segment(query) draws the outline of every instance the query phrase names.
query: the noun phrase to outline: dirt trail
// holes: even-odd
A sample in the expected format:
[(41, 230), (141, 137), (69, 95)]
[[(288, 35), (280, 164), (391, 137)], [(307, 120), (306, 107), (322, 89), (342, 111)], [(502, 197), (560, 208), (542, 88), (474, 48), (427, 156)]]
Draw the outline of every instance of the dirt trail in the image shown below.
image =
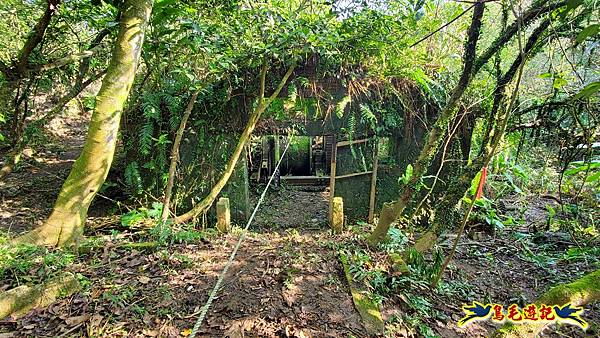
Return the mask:
[[(282, 224), (292, 219), (326, 215), (327, 205), (321, 193), (291, 189), (268, 195), (266, 207), (281, 199), (290, 200), (289, 209), (261, 209), (266, 211), (251, 229), (225, 279), (223, 285), (199, 332), (199, 337), (366, 337), (360, 318), (354, 307), (337, 257), (336, 244), (344, 240), (332, 234), (323, 223), (310, 222), (308, 228), (299, 221), (296, 227), (273, 227), (265, 219), (271, 213), (285, 213), (288, 218)], [(153, 337), (180, 337), (189, 334), (239, 236), (239, 229), (228, 235), (209, 238), (198, 244), (177, 244), (150, 252), (133, 251), (116, 248), (117, 240), (104, 246), (102, 250), (79, 257), (67, 269), (86, 277), (91, 284), (88, 290), (57, 302), (45, 309), (34, 311), (22, 319), (0, 321), (0, 332), (11, 332), (14, 336), (56, 337), (67, 332), (69, 336)]]
[[(340, 240), (331, 234), (327, 227), (327, 195), (321, 188), (305, 187), (294, 187), (270, 192), (260, 208), (252, 228), (257, 232), (252, 232), (239, 251), (233, 268), (226, 281), (220, 297), (214, 304), (203, 333), (208, 337), (224, 336), (229, 337), (336, 337), (353, 335), (364, 336), (360, 318), (353, 305), (348, 288), (344, 281), (342, 268), (337, 258), (335, 246)], [(223, 250), (227, 254), (232, 250)]]
[(70, 114), (53, 120), (45, 127), (43, 136), (47, 139), (46, 143), (37, 145), (35, 153), (31, 148), (26, 148), (21, 161), (16, 170), (0, 182), (0, 230), (18, 234), (38, 226), (49, 214), (63, 182), (67, 176), (73, 163), (82, 150), (90, 114), (76, 115)]
[[(360, 318), (354, 308), (343, 278), (341, 267), (334, 251), (326, 247), (335, 239), (321, 232), (317, 233), (291, 234), (281, 236), (277, 234), (262, 234), (248, 240), (240, 251), (233, 269), (225, 281), (225, 285), (210, 312), (202, 333), (207, 337), (321, 337), (364, 336)], [(200, 295), (200, 299), (205, 300), (207, 295)]]
[[(315, 189), (297, 189), (293, 188), (270, 192), (237, 256), (199, 333), (203, 337), (319, 337), (364, 336), (360, 318), (353, 306), (334, 245), (341, 240), (331, 235), (326, 225), (327, 195)], [(233, 234), (208, 239), (199, 244), (177, 244), (152, 252), (124, 250), (116, 247), (122, 239), (113, 239), (101, 250), (77, 257), (66, 269), (85, 277), (91, 285), (86, 291), (56, 302), (47, 308), (33, 311), (20, 320), (6, 319), (0, 321), (0, 335), (8, 337), (34, 336), (39, 337), (74, 336), (147, 336), (180, 337), (188, 333), (198, 316), (198, 311), (205, 302), (239, 235)], [(0, 229), (16, 235), (39, 225), (47, 216), (65, 178), (81, 150), (90, 114), (82, 116), (66, 116), (47, 126), (47, 143), (36, 147), (36, 151), (26, 150), (20, 168), (0, 183)], [(31, 278), (37, 278), (37, 267), (32, 269)], [(5, 289), (12, 284), (7, 281), (0, 288)]]
[[(332, 235), (327, 226), (328, 195), (319, 188), (283, 188), (268, 194), (199, 332), (199, 337), (367, 337), (354, 306), (337, 255), (337, 247), (354, 241), (349, 237)], [(84, 291), (57, 302), (44, 309), (35, 310), (20, 320), (6, 319), (0, 321), (0, 337), (109, 337), (185, 337), (193, 326), (240, 234), (238, 229), (227, 236), (213, 236), (188, 244), (174, 244), (149, 251), (126, 250), (116, 246), (136, 236), (127, 233), (105, 235), (108, 241), (101, 249), (75, 257), (66, 270), (80, 274), (86, 285)], [(423, 320), (441, 337), (487, 337), (496, 327), (488, 322), (477, 323), (461, 330), (454, 323), (464, 315), (459, 306), (474, 300), (524, 304), (533, 300), (552, 285), (571, 280), (595, 268), (587, 259), (559, 260), (569, 248), (578, 249), (567, 237), (548, 233), (535, 244), (528, 231), (532, 224), (542, 224), (545, 219), (545, 202), (532, 202), (527, 210), (525, 226), (492, 236), (488, 235), (476, 240), (465, 238), (446, 277), (447, 291), (434, 293), (426, 288), (405, 290), (384, 301), (382, 312), (385, 320), (415, 314), (415, 309), (407, 304), (419, 298), (430, 303), (431, 312)], [(35, 153), (27, 152), (21, 168), (0, 182), (0, 230), (20, 233), (40, 224), (48, 214), (64, 179), (81, 149), (89, 116), (74, 116), (62, 119), (67, 124), (49, 125), (49, 141)], [(594, 336), (598, 331), (588, 334), (569, 326), (561, 326), (559, 332), (546, 331), (544, 337), (579, 336)], [(20, 283), (38, 280), (48, 273), (44, 263), (37, 263), (20, 279)], [(584, 316), (590, 323), (600, 323), (600, 303), (587, 306)], [(402, 321), (395, 321), (400, 328), (395, 337), (421, 336)], [(12, 277), (0, 281), (0, 291), (16, 286)], [(513, 234), (520, 233), (521, 237), (531, 237), (533, 242), (515, 240)], [(450, 245), (450, 238), (440, 244), (447, 249)], [(91, 213), (104, 210), (93, 204)]]

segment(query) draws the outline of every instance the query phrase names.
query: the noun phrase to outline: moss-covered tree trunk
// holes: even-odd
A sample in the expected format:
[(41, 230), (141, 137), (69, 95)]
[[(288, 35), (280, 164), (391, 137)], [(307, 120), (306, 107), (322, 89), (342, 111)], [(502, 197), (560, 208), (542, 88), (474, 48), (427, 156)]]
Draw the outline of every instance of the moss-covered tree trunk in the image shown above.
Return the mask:
[(463, 59), (463, 70), (460, 78), (453, 92), (451, 97), (437, 119), (432, 129), (427, 136), (426, 142), (417, 159), (413, 166), (413, 173), (408, 183), (402, 191), (398, 200), (394, 202), (384, 204), (377, 226), (369, 238), (370, 244), (377, 244), (385, 238), (390, 226), (402, 213), (410, 201), (417, 190), (418, 185), (428, 169), (444, 137), (447, 126), (456, 116), (456, 106), (469, 84), (472, 76), (472, 71), (476, 56), (476, 48), (480, 33), (482, 19), (484, 10), (484, 3), (479, 2), (474, 5), (474, 10), (470, 27), (467, 33), (467, 37)]
[[(549, 305), (561, 305), (570, 304), (575, 307), (579, 307), (600, 300), (600, 270), (597, 270), (571, 283), (557, 286), (551, 289), (540, 297), (535, 303), (538, 306), (542, 304)], [(549, 326), (548, 322), (540, 321), (542, 322), (532, 322), (524, 324), (517, 324), (509, 323), (505, 324), (492, 335), (493, 338), (530, 338), (537, 337), (545, 327)]]
[(10, 290), (0, 293), (0, 320), (8, 316), (19, 317), (24, 315), (32, 309), (37, 308), (46, 307), (58, 299), (66, 297), (78, 291), (81, 287), (80, 283), (76, 276), (69, 272), (65, 272), (58, 275), (49, 280), (44, 283), (33, 286), (22, 285)]
[(175, 137), (171, 153), (170, 167), (169, 168), (167, 185), (165, 190), (165, 194), (163, 200), (163, 209), (161, 215), (162, 222), (168, 219), (169, 215), (171, 196), (172, 190), (174, 185), (176, 168), (179, 160), (179, 151), (182, 138), (188, 120), (198, 96), (200, 94), (200, 90), (196, 90), (192, 95), (184, 113)]
[(119, 125), (122, 111), (132, 85), (140, 56), (145, 32), (153, 5), (153, 0), (126, 0), (123, 4), (119, 33), (115, 45), (110, 63), (96, 99), (96, 106), (93, 113), (82, 153), (75, 162), (68, 177), (63, 185), (50, 216), (42, 226), (16, 239), (16, 241), (47, 245), (62, 245), (73, 242), (81, 235), (90, 204), (105, 180), (112, 163), (118, 136)]
[[(518, 74), (517, 89), (520, 82), (522, 68), (527, 60), (543, 40), (542, 38), (549, 25), (549, 21), (545, 20), (534, 30), (528, 39), (522, 54), (518, 55), (505, 75), (499, 74), (494, 92), (494, 102), (489, 117), (489, 124), (478, 157), (469, 165), (465, 169), (462, 175), (452, 180), (445, 194), (436, 208), (436, 213), (431, 228), (415, 243), (414, 248), (421, 252), (428, 251), (434, 245), (439, 233), (447, 227), (458, 223), (460, 219), (460, 212), (455, 208), (470, 186), (472, 181), (480, 170), (488, 164), (494, 156), (506, 129), (509, 117), (512, 111), (511, 107), (500, 109), (504, 105), (506, 97), (506, 87)], [(514, 91), (509, 106), (514, 105), (516, 97)]]
[(245, 128), (240, 137), (237, 145), (227, 164), (223, 174), (205, 198), (197, 204), (189, 211), (175, 218), (175, 223), (180, 223), (187, 222), (206, 212), (214, 202), (226, 184), (233, 173), (236, 165), (261, 115), (269, 106), (272, 102), (279, 94), (294, 70), (295, 66), (289, 67), (286, 73), (280, 81), (276, 89), (268, 99), (264, 99), (265, 83), (266, 73), (267, 69), (265, 64), (261, 72), (260, 79), (260, 87), (259, 102), (253, 113), (250, 116)]
[[(426, 143), (413, 167), (413, 174), (409, 183), (401, 193), (397, 201), (385, 204), (382, 209), (379, 221), (376, 228), (369, 238), (370, 244), (375, 244), (384, 239), (391, 223), (400, 216), (410, 201), (422, 176), (428, 168), (444, 136), (446, 125), (455, 115), (455, 106), (465, 90), (472, 77), (476, 75), (489, 60), (495, 55), (516, 35), (520, 28), (526, 27), (545, 14), (566, 4), (565, 0), (552, 2), (540, 0), (536, 0), (531, 5), (519, 18), (505, 29), (479, 57), (475, 59), (475, 50), (481, 24), (481, 18), (483, 14), (483, 3), (478, 3), (474, 8), (473, 19), (469, 31), (463, 59), (464, 68), (458, 84), (454, 90), (451, 98), (437, 120), (432, 131), (428, 134)], [(451, 203), (452, 208), (445, 207), (443, 214), (447, 211), (458, 219), (456, 213), (452, 211), (456, 198), (461, 198), (465, 191), (462, 187), (467, 187), (470, 182), (468, 175), (462, 180), (461, 189), (453, 189), (455, 192), (451, 198), (445, 198)], [(506, 81), (501, 89), (512, 79), (521, 61), (520, 55), (505, 76)], [(540, 34), (547, 28), (547, 23), (543, 22), (533, 33), (529, 43), (535, 44)], [(425, 240), (430, 241), (441, 227), (434, 225), (433, 232), (429, 232)], [(472, 172), (477, 173), (480, 167), (476, 166)], [(478, 15), (480, 20), (475, 20)]]

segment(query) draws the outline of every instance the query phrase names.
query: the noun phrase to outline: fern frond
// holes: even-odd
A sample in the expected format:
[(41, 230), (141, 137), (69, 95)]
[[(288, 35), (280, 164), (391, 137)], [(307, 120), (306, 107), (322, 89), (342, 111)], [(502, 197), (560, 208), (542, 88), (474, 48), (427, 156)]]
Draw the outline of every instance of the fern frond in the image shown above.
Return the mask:
[(169, 126), (171, 131), (175, 131), (178, 127), (180, 122), (180, 116), (177, 114), (172, 113), (170, 116), (169, 121)]
[(337, 103), (335, 111), (338, 118), (341, 118), (344, 114), (346, 107), (351, 101), (351, 97), (348, 95), (347, 95), (343, 98)]
[(376, 116), (371, 110), (367, 104), (362, 104), (361, 102), (360, 107), (360, 109), (362, 122), (367, 123), (370, 125), (371, 129), (375, 129), (376, 124), (377, 122), (377, 118)]
[(147, 94), (149, 95), (145, 95), (142, 104), (142, 110), (144, 117), (148, 120), (160, 121), (160, 96), (152, 94)]
[(181, 104), (181, 100), (177, 97), (173, 96), (169, 94), (165, 94), (163, 98), (164, 101), (168, 110), (171, 114), (175, 114), (180, 112), (181, 108), (180, 106)]
[(126, 167), (124, 172), (125, 180), (127, 187), (132, 193), (137, 194), (141, 194), (143, 190), (142, 181), (138, 164), (135, 160)]
[(154, 130), (153, 121), (149, 120), (140, 128), (139, 135), (139, 139), (140, 153), (145, 156), (149, 155), (151, 150)]

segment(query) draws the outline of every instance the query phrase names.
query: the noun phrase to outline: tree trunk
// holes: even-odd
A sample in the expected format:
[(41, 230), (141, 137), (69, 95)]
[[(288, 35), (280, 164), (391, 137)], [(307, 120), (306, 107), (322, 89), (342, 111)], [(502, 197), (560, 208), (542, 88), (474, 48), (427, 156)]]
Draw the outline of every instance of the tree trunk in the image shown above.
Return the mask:
[(394, 202), (384, 204), (377, 226), (367, 241), (373, 246), (384, 239), (392, 222), (396, 220), (402, 213), (412, 198), (422, 177), (426, 172), (434, 157), (444, 136), (447, 125), (456, 115), (456, 105), (466, 89), (471, 79), (477, 43), (478, 42), (484, 9), (484, 3), (479, 2), (474, 7), (474, 11), (471, 24), (468, 31), (463, 60), (464, 67), (458, 83), (449, 101), (441, 112), (432, 129), (428, 134), (426, 143), (420, 153), (418, 158), (413, 166), (413, 173), (408, 183), (401, 192), (399, 199)]
[[(476, 33), (478, 37), (483, 9), (481, 3), (475, 6), (472, 23), (469, 29), (469, 38), (465, 50), (464, 62), (465, 68), (449, 102), (436, 122), (433, 130), (429, 133), (426, 144), (413, 167), (413, 175), (409, 183), (402, 192), (398, 201), (384, 204), (378, 224), (376, 228), (369, 238), (369, 243), (373, 245), (384, 239), (391, 223), (400, 216), (416, 190), (416, 185), (420, 180), (436, 152), (439, 144), (443, 137), (446, 123), (453, 118), (456, 104), (469, 82), (471, 77), (476, 75), (492, 56), (497, 53), (518, 33), (519, 29), (532, 23), (543, 14), (565, 5), (565, 0), (549, 3), (539, 0), (531, 5), (527, 10), (496, 39), (492, 43), (479, 57), (475, 59), (475, 50), (477, 39), (472, 40), (471, 35)], [(512, 79), (517, 65), (521, 62), (520, 54), (508, 73), (512, 75), (507, 78)], [(532, 35), (537, 35), (544, 31), (545, 21), (536, 29)], [(475, 30), (477, 10), (481, 10), (478, 26)], [(467, 62), (469, 58), (468, 53), (472, 53), (469, 66)], [(462, 80), (465, 80), (465, 85), (461, 86)], [(434, 231), (438, 232), (439, 227)], [(469, 73), (466, 72), (468, 67)]]
[(196, 90), (192, 95), (184, 113), (175, 137), (171, 153), (171, 159), (167, 184), (163, 201), (163, 207), (161, 217), (162, 221), (168, 220), (171, 195), (174, 182), (176, 168), (179, 157), (179, 150), (181, 141), (187, 121), (188, 120), (198, 96), (200, 94), (200, 90)]
[(460, 218), (460, 214), (456, 206), (470, 186), (472, 181), (479, 171), (489, 163), (495, 154), (498, 146), (506, 131), (508, 120), (515, 102), (517, 93), (513, 91), (509, 105), (502, 114), (498, 113), (506, 97), (505, 89), (517, 74), (518, 76), (516, 91), (520, 83), (522, 69), (527, 60), (532, 54), (548, 26), (549, 22), (545, 20), (531, 34), (522, 53), (518, 55), (505, 75), (499, 74), (497, 83), (494, 92), (494, 103), (489, 116), (489, 127), (485, 134), (479, 154), (472, 164), (467, 166), (462, 175), (450, 183), (444, 196), (436, 208), (436, 213), (431, 228), (420, 239), (416, 241), (414, 247), (420, 252), (428, 251), (434, 245), (438, 235), (446, 226), (456, 224)]
[(264, 100), (264, 93), (266, 70), (266, 64), (261, 72), (261, 86), (258, 106), (251, 115), (234, 151), (227, 164), (224, 173), (217, 183), (213, 187), (208, 195), (188, 212), (175, 218), (175, 223), (181, 223), (189, 221), (208, 210), (228, 181), (233, 172), (241, 154), (262, 114), (270, 104), (279, 94), (294, 70), (295, 66), (291, 66), (281, 80), (273, 94), (266, 100)]
[(48, 0), (45, 11), (41, 18), (37, 22), (33, 30), (28, 37), (23, 47), (20, 51), (14, 66), (17, 74), (20, 78), (28, 64), (30, 55), (42, 40), (46, 30), (50, 23), (51, 18), (56, 12), (61, 1), (59, 0)]
[(153, 0), (126, 0), (123, 5), (120, 28), (111, 60), (97, 97), (97, 104), (92, 116), (83, 151), (74, 164), (60, 192), (51, 215), (42, 226), (16, 239), (15, 242), (25, 242), (43, 245), (63, 245), (74, 242), (82, 233), (89, 205), (104, 182), (113, 160), (122, 110), (131, 88), (141, 52), (145, 31), (153, 5)]
[(24, 315), (32, 309), (37, 308), (46, 307), (58, 299), (66, 297), (78, 291), (81, 287), (80, 283), (76, 276), (69, 272), (64, 272), (44, 283), (33, 286), (22, 285), (4, 292), (0, 294), (0, 320), (11, 315), (16, 318)]

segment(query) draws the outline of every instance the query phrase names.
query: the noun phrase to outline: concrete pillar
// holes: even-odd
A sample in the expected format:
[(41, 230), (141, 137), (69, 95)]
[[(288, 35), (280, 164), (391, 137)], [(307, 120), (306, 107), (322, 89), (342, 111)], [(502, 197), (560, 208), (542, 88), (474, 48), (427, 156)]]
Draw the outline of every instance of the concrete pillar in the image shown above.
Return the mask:
[(217, 228), (219, 232), (224, 233), (228, 233), (231, 228), (231, 220), (230, 209), (229, 198), (221, 197), (217, 203)]
[(342, 197), (333, 197), (332, 208), (331, 227), (334, 233), (341, 233), (343, 229), (344, 222), (344, 218), (343, 201)]

